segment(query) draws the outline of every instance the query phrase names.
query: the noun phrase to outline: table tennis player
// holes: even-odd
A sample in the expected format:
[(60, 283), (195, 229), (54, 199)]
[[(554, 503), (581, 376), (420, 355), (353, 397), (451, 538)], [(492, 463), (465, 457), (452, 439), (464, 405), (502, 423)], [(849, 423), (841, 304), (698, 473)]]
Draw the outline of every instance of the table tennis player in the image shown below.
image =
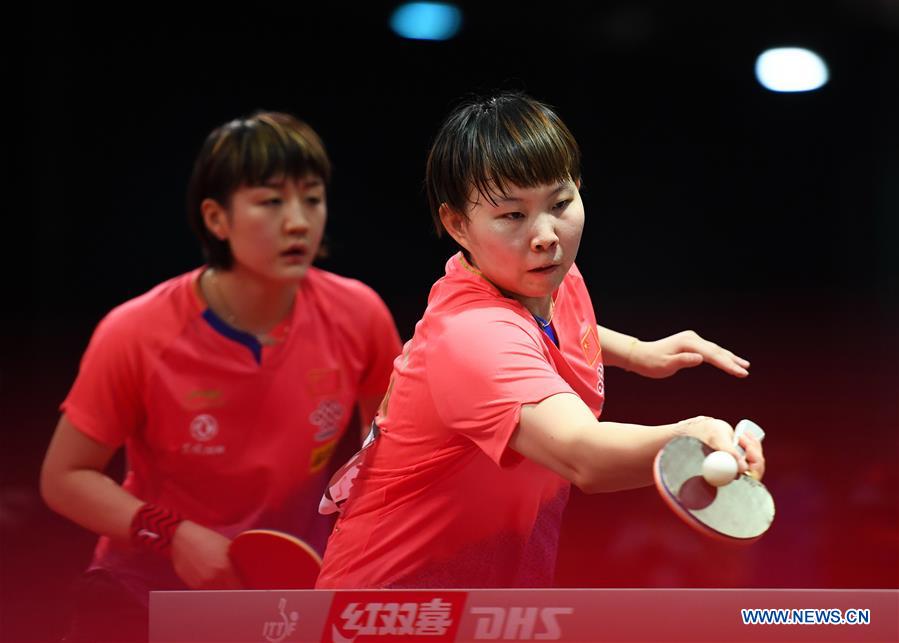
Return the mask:
[[(46, 454), (41, 477), (42, 495), (52, 509), (100, 535), (90, 568), (73, 592), (75, 622), (67, 640), (125, 640), (146, 638), (148, 589), (239, 588), (228, 554), (230, 538), (252, 527), (280, 529), (306, 541), (321, 553), (332, 522), (316, 511), (327, 476), (326, 464), (358, 406), (363, 424), (368, 427), (387, 387), (393, 360), (402, 349), (392, 316), (379, 296), (365, 284), (312, 266), (320, 250), (327, 215), (326, 188), (332, 168), (322, 141), (309, 125), (285, 113), (261, 112), (226, 123), (209, 134), (195, 161), (188, 192), (188, 218), (202, 246), (207, 263), (115, 308), (99, 323), (83, 357), (77, 378), (61, 406), (62, 415)], [(115, 452), (124, 445), (129, 468), (120, 485), (103, 472)]]
[[(426, 185), (437, 230), (449, 234), (461, 249), (446, 262), (445, 275), (432, 286), (425, 313), (395, 364), (390, 387), (376, 419), (376, 437), (362, 453), (347, 496), (323, 498), (323, 510), (337, 506), (341, 512), (326, 550), (317, 588), (423, 588), (540, 587), (552, 584), (563, 510), (572, 484), (587, 492), (604, 492), (652, 485), (652, 458), (674, 436), (689, 435), (738, 457), (740, 470), (763, 475), (764, 459), (759, 441), (744, 438), (745, 459), (733, 449), (733, 427), (718, 418), (697, 417), (657, 427), (597, 421), (604, 402), (603, 367), (622, 367), (648, 377), (663, 377), (705, 362), (739, 378), (748, 375), (749, 362), (688, 330), (657, 341), (644, 341), (597, 325), (591, 300), (575, 261), (585, 219), (580, 193), (580, 152), (574, 137), (552, 108), (524, 94), (506, 92), (461, 103), (445, 120), (432, 145), (427, 162)], [(338, 479), (331, 492), (347, 489)]]

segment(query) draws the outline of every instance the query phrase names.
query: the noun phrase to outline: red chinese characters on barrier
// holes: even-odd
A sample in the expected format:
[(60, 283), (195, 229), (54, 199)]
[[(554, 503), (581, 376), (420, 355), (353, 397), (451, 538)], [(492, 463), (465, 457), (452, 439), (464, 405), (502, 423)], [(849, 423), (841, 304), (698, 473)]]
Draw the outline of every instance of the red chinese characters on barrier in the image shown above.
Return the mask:
[(377, 641), (407, 641), (411, 640), (454, 641), (468, 592), (438, 592), (418, 591), (385, 593), (381, 592), (335, 592), (321, 640), (336, 643)]

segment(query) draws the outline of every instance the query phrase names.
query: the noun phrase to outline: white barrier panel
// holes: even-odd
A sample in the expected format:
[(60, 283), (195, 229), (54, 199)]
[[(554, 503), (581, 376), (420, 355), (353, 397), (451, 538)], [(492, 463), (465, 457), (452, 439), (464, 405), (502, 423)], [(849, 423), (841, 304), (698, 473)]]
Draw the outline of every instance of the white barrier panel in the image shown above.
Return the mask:
[(515, 589), (509, 590), (425, 590), (325, 591), (308, 590), (152, 592), (150, 598), (150, 642), (247, 642), (276, 643), (302, 641), (364, 642), (369, 641), (723, 641), (899, 641), (899, 590), (644, 589)]

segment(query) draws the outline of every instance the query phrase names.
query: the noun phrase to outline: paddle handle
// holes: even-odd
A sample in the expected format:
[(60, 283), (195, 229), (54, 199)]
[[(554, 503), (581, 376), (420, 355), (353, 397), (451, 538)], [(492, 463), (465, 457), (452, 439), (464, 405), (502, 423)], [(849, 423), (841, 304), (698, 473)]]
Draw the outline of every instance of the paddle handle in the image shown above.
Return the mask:
[(765, 434), (764, 430), (759, 425), (748, 419), (742, 419), (736, 425), (734, 433), (733, 445), (740, 454), (745, 456), (745, 450), (739, 444), (739, 439), (745, 432), (756, 438), (759, 442), (763, 441)]

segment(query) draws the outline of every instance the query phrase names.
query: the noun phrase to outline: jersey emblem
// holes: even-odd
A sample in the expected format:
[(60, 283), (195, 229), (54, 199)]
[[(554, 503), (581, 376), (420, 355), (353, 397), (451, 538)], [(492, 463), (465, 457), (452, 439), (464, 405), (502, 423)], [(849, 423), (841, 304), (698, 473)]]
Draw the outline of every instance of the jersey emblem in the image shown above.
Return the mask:
[(332, 439), (339, 432), (344, 414), (344, 406), (339, 402), (335, 400), (323, 400), (318, 405), (316, 409), (309, 415), (309, 422), (319, 428), (314, 437), (316, 442), (323, 442)]
[(219, 429), (217, 421), (214, 417), (208, 414), (199, 414), (190, 422), (189, 433), (193, 441), (185, 441), (181, 446), (181, 453), (185, 455), (208, 456), (222, 456), (226, 450), (225, 445), (209, 442), (219, 434)]
[(580, 339), (580, 345), (587, 361), (591, 366), (595, 365), (601, 355), (601, 350), (596, 327), (594, 324), (588, 324), (586, 331)]
[(195, 417), (190, 424), (190, 432), (192, 437), (199, 442), (207, 442), (216, 436), (218, 432), (218, 426), (217, 422), (213, 416), (206, 414), (202, 414)]
[(185, 402), (186, 408), (198, 410), (208, 408), (221, 406), (223, 403), (223, 395), (221, 391), (217, 389), (197, 389), (189, 392), (186, 397)]
[(317, 447), (312, 450), (310, 458), (309, 472), (312, 474), (321, 470), (329, 461), (337, 445), (337, 440)]
[(307, 389), (311, 395), (319, 397), (323, 396), (334, 395), (339, 391), (340, 385), (340, 371), (337, 369), (314, 369), (307, 372), (306, 379)]

